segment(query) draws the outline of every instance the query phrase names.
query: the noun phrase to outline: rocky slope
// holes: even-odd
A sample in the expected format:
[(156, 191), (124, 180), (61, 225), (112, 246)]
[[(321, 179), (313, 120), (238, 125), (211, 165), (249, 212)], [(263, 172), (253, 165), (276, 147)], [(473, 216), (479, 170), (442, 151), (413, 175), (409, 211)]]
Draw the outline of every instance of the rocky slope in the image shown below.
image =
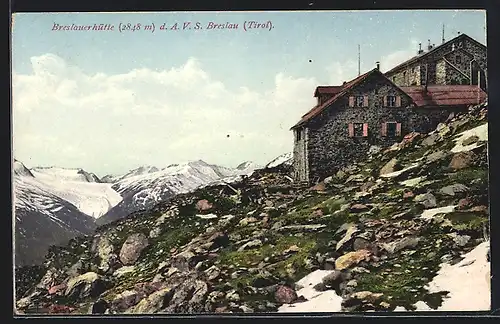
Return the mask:
[[(53, 247), (43, 267), (25, 267), (16, 272), (17, 311), (51, 313), (219, 313), (295, 311), (390, 311), (418, 309), (423, 302), (428, 309), (438, 309), (442, 305), (460, 305), (446, 301), (465, 295), (444, 290), (454, 286), (443, 284), (443, 274), (470, 265), (471, 254), (485, 254), (488, 226), (487, 106), (478, 106), (456, 117), (429, 134), (410, 134), (400, 143), (338, 172), (312, 188), (300, 187), (292, 182), (286, 167), (275, 167), (257, 171), (240, 182), (205, 187), (188, 194), (180, 194), (167, 202), (158, 204), (149, 212), (137, 212), (129, 217), (100, 227), (96, 235), (72, 240), (67, 247)], [(478, 276), (470, 269), (468, 276)], [(489, 279), (481, 272), (483, 280)]]
[(54, 194), (27, 172), (23, 172), (23, 176), (14, 175), (14, 196), (15, 204), (14, 208), (15, 216), (15, 266), (27, 265), (42, 262), (49, 246), (53, 244), (61, 244), (76, 236), (84, 234), (90, 234), (96, 227), (93, 218), (81, 212), (76, 206)]

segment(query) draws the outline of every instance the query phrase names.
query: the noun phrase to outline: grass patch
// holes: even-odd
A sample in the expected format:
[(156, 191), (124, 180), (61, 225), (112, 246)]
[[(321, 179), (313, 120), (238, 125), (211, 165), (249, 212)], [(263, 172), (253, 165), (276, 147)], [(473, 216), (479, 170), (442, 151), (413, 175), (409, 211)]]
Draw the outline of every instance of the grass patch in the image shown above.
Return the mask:
[[(425, 286), (437, 273), (440, 267), (441, 257), (450, 251), (449, 240), (444, 235), (439, 233), (439, 229), (429, 230), (424, 242), (421, 242), (418, 250), (411, 254), (403, 252), (393, 256), (376, 268), (371, 265), (367, 268), (371, 273), (362, 274), (358, 279), (357, 291), (367, 290), (376, 293), (384, 293), (383, 299), (394, 307), (401, 306), (411, 310), (415, 309), (414, 305), (417, 301), (424, 300), (429, 302), (433, 308), (439, 307), (442, 301), (442, 295), (429, 294)], [(397, 262), (398, 267), (394, 266)]]
[(453, 228), (459, 231), (464, 232), (470, 233), (471, 232), (480, 235), (480, 231), (488, 224), (489, 220), (486, 214), (477, 212), (461, 211), (454, 211), (456, 212), (447, 213), (444, 217), (445, 219), (450, 220)]

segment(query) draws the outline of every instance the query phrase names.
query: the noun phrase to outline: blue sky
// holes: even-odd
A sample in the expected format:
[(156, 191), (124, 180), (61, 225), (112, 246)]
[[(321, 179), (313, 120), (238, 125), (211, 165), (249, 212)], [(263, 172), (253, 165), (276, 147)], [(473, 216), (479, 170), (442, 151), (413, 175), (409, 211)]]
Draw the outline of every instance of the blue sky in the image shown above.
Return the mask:
[[(441, 43), (442, 24), (445, 24), (445, 40), (455, 37), (459, 31), (485, 44), (485, 11), (354, 11), (347, 12), (135, 13), (16, 14), (12, 34), (14, 155), (29, 166), (48, 164), (89, 169), (99, 174), (124, 172), (131, 168), (144, 164), (164, 165), (201, 158), (208, 162), (233, 166), (244, 160), (251, 160), (263, 164), (277, 155), (292, 150), (292, 134), (287, 129), (313, 105), (312, 95), (315, 85), (338, 83), (357, 76), (357, 45), (361, 45), (361, 71), (370, 70), (379, 60), (383, 71), (414, 55), (421, 41), (425, 47), (429, 38), (436, 45)], [(64, 25), (112, 24), (116, 26), (120, 23), (156, 24), (156, 32), (52, 31), (53, 23)], [(211, 21), (219, 23), (239, 23), (239, 30), (159, 31), (161, 23), (199, 22), (204, 26)], [(242, 23), (251, 20), (273, 23), (273, 30), (242, 30)], [(204, 110), (204, 117), (196, 121), (184, 114), (196, 108)], [(225, 120), (224, 109), (231, 111), (238, 120)], [(197, 138), (205, 139), (204, 144), (190, 145), (187, 138), (200, 143)], [(183, 80), (192, 86), (181, 86), (177, 80)], [(138, 107), (147, 107), (149, 112), (141, 113)], [(219, 100), (211, 89), (218, 89)], [(227, 138), (227, 132), (234, 132), (234, 136)], [(239, 103), (234, 106), (228, 98)], [(110, 136), (115, 139), (104, 144)], [(156, 147), (165, 147), (159, 153)]]

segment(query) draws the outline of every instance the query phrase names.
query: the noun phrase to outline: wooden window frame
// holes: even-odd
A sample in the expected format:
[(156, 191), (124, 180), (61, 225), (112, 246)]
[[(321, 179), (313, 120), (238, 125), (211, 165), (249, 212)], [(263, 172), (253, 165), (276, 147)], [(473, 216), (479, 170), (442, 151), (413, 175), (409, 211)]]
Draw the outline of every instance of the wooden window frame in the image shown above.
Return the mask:
[[(365, 100), (365, 96), (359, 95), (355, 96), (354, 97), (354, 107), (359, 107), (357, 108), (364, 107)], [(362, 104), (359, 104), (360, 103)]]
[[(398, 122), (394, 121), (388, 121), (390, 122), (386, 122), (382, 123), (381, 131), (381, 135), (384, 137), (394, 138), (401, 137), (402, 135), (402, 124)], [(387, 126), (390, 124), (395, 124), (396, 127), (395, 132), (394, 134), (388, 134), (388, 130)]]
[[(368, 137), (369, 133), (368, 132), (368, 123), (358, 122), (348, 123), (348, 136), (354, 138), (363, 138)], [(356, 125), (361, 125), (361, 133), (356, 134)]]
[[(383, 101), (384, 99), (383, 106), (385, 107), (392, 108), (396, 108), (401, 107), (401, 96), (395, 95), (387, 95), (386, 97), (385, 95)], [(389, 105), (389, 97), (394, 97), (394, 105)]]

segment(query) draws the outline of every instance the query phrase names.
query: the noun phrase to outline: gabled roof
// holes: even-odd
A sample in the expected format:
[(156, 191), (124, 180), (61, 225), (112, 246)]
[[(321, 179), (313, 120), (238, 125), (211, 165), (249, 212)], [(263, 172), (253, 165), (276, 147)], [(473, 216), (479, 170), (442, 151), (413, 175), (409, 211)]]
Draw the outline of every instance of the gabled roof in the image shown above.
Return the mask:
[[(303, 116), (299, 122), (290, 129), (293, 129), (305, 123), (318, 115), (333, 103), (344, 96), (349, 90), (372, 74), (377, 73), (381, 75), (384, 79), (385, 77), (376, 67), (370, 71), (366, 73), (361, 75), (339, 87), (341, 87), (341, 91), (337, 93), (322, 104), (316, 106)], [(392, 81), (386, 79), (390, 82)]]
[(469, 40), (486, 49), (486, 46), (465, 34), (461, 34), (456, 37), (446, 42), (435, 47), (429, 51), (419, 55), (415, 56), (404, 62), (398, 65), (385, 73), (387, 75), (395, 72), (424, 58), (428, 56), (436, 51), (442, 47), (447, 45), (457, 40), (461, 39), (461, 40), (465, 39)]
[(478, 104), (486, 100), (487, 94), (476, 85), (429, 85), (426, 92), (425, 86), (421, 86), (399, 87), (409, 95), (417, 106), (454, 106)]
[(315, 91), (314, 96), (315, 97), (319, 97), (317, 96), (327, 94), (330, 95), (334, 95), (340, 92), (344, 86), (344, 85), (340, 86), (318, 86)]

